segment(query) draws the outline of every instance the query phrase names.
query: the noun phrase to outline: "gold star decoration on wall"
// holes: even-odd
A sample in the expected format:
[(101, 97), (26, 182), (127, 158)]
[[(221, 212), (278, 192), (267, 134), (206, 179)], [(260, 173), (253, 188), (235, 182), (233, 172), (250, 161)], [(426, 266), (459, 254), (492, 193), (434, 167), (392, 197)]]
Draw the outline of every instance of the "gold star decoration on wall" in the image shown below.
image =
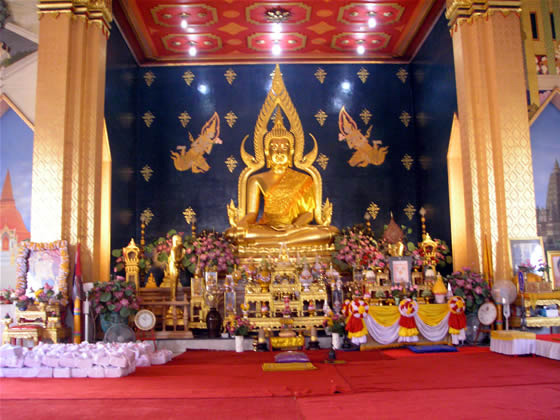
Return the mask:
[(187, 224), (191, 224), (192, 221), (195, 220), (196, 216), (196, 212), (190, 206), (184, 210), (182, 214), (183, 214), (184, 217)]
[(154, 114), (150, 111), (147, 111), (142, 117), (145, 123), (148, 128), (151, 127), (152, 124), (155, 119), (155, 118)]
[(147, 183), (150, 179), (154, 171), (152, 170), (150, 166), (146, 165), (145, 165), (140, 172)]
[(325, 70), (319, 67), (314, 74), (314, 75), (322, 85), (326, 77), (327, 73)]
[(408, 127), (412, 117), (411, 117), (409, 113), (403, 110), (399, 117), (400, 121), (402, 122), (405, 127)]
[(325, 171), (328, 164), (329, 159), (325, 154), (321, 153), (316, 160), (319, 166)]
[(140, 221), (147, 226), (151, 221), (154, 215), (149, 207), (141, 213), (140, 217)]
[(321, 126), (323, 126), (328, 116), (321, 108), (314, 116), (320, 125)]
[(144, 74), (144, 79), (147, 86), (150, 87), (156, 78), (155, 74), (151, 71), (149, 71)]
[(236, 115), (233, 111), (229, 111), (225, 116), (226, 121), (230, 128), (232, 128), (234, 124), (235, 124), (238, 117)]
[(191, 118), (191, 117), (188, 113), (188, 112), (185, 111), (180, 114), (179, 114), (178, 118), (181, 123), (181, 124), (185, 129)]
[(396, 75), (403, 84), (406, 82), (408, 76), (408, 72), (403, 68), (399, 68), (398, 73), (397, 71)]
[(364, 83), (367, 81), (368, 77), (370, 74), (366, 68), (362, 67), (361, 67), (357, 74), (360, 80)]
[(377, 216), (380, 209), (376, 203), (372, 202), (371, 202), (367, 209), (367, 211), (374, 220), (375, 220)]
[(182, 76), (188, 86), (191, 86), (192, 81), (194, 80), (195, 76), (190, 70), (187, 70)]
[(416, 212), (416, 208), (410, 203), (408, 203), (406, 207), (403, 210), (409, 220), (412, 220), (413, 217)]
[(368, 124), (370, 120), (372, 115), (370, 111), (369, 110), (364, 108), (359, 115), (366, 126)]
[(235, 158), (234, 156), (230, 155), (225, 161), (225, 163), (230, 173), (233, 173), (238, 164), (238, 162)]
[(237, 74), (232, 68), (229, 68), (224, 74), (225, 77), (227, 81), (231, 86), (236, 78)]
[(401, 163), (402, 161), (404, 167), (408, 170), (410, 170), (414, 161), (414, 160), (410, 155), (406, 154), (405, 154), (401, 160)]

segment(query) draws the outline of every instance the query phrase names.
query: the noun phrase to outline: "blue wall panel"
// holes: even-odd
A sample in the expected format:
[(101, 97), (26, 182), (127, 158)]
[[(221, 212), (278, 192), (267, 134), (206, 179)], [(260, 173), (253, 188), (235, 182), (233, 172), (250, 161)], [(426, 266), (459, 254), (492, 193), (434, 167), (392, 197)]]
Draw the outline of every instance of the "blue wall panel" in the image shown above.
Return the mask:
[(419, 159), (417, 185), (421, 200), (420, 205), (426, 208), (427, 229), (432, 236), (445, 240), (449, 245), (451, 241), (447, 163), (447, 155), (453, 115), (457, 110), (456, 90), (452, 43), (446, 18), (442, 15), (411, 64), (412, 74), (416, 123), (416, 136), (419, 148)]

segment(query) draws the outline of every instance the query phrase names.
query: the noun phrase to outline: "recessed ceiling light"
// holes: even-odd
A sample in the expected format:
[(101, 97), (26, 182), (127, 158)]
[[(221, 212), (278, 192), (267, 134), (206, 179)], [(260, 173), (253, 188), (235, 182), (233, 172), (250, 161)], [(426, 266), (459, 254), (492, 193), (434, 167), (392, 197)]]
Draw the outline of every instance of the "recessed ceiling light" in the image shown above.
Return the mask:
[(282, 25), (280, 23), (276, 22), (277, 23), (273, 23), (273, 32), (278, 34), (282, 32)]
[(198, 87), (198, 91), (203, 94), (206, 94), (208, 91), (208, 86), (205, 84), (200, 84)]
[(291, 45), (296, 44), (296, 41), (294, 39), (290, 39), (286, 42)]
[(358, 45), (357, 49), (356, 50), (359, 55), (363, 55), (365, 52), (365, 47), (362, 45)]
[(368, 20), (368, 26), (370, 29), (375, 27), (377, 24), (376, 17), (375, 19), (376, 13), (377, 12), (371, 11), (367, 13), (369, 17)]
[(349, 91), (351, 87), (351, 86), (350, 82), (346, 81), (345, 81), (341, 83), (341, 89), (344, 91)]
[(277, 43), (275, 43), (272, 48), (272, 54), (276, 56), (280, 55), (282, 51), (282, 50), (281, 46)]
[(188, 52), (191, 57), (193, 57), (197, 55), (197, 49), (194, 45), (189, 48)]
[(188, 25), (187, 21), (186, 19), (182, 19), (180, 24), (181, 28), (186, 29)]

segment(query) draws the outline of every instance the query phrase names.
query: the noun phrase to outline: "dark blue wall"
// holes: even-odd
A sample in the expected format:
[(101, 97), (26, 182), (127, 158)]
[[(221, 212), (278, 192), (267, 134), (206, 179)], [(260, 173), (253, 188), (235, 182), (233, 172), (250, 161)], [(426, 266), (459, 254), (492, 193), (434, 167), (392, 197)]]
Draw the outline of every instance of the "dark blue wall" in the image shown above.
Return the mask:
[(115, 28), (112, 32), (108, 42), (107, 55), (106, 89), (105, 104), (105, 117), (110, 144), (112, 161), (111, 236), (112, 249), (127, 245), (131, 237), (135, 236), (137, 219), (136, 212), (136, 159), (137, 141), (134, 121), (136, 117), (136, 88), (137, 66), (120, 32)]
[(420, 161), (417, 167), (417, 187), (421, 198), (420, 203), (427, 211), (427, 229), (433, 237), (443, 239), (450, 245), (451, 241), (447, 163), (447, 154), (453, 118), (453, 114), (457, 111), (456, 91), (452, 42), (446, 18), (442, 15), (411, 64), (414, 102), (416, 121), (416, 136)]
[[(252, 136), (255, 124), (271, 83), (272, 65), (233, 65), (237, 76), (231, 86), (224, 76), (227, 66), (144, 68), (139, 71), (136, 122), (138, 141), (136, 168), (137, 194), (137, 212), (150, 207), (155, 215), (147, 233), (153, 236), (166, 232), (169, 228), (187, 229), (182, 212), (189, 205), (198, 213), (199, 228), (211, 228), (221, 231), (228, 227), (226, 205), (232, 198), (237, 203), (237, 180), (243, 166), (239, 151), (243, 136), (250, 135), (249, 147), (252, 147)], [(363, 65), (371, 73), (364, 84), (357, 75), (361, 65), (320, 65), (328, 73), (323, 85), (313, 76), (319, 65), (281, 65), (284, 82), (301, 119), (304, 132), (314, 134), (319, 144), (319, 152), (330, 157), (326, 171), (318, 167), (323, 179), (324, 193), (334, 204), (333, 224), (340, 227), (362, 222), (364, 214), (370, 202), (375, 202), (381, 209), (374, 226), (379, 232), (387, 222), (391, 210), (399, 223), (411, 225), (403, 210), (409, 202), (417, 207), (417, 193), (414, 179), (400, 161), (405, 153), (416, 156), (413, 122), (407, 127), (398, 119), (403, 111), (413, 114), (412, 95), (410, 79), (403, 83), (395, 75), (401, 67), (409, 71), (408, 65)], [(338, 142), (338, 115), (343, 104), (364, 134), (373, 123), (371, 140), (382, 140), (390, 149), (382, 166), (354, 168), (347, 163), (353, 153), (344, 142)], [(178, 172), (175, 168), (169, 153), (179, 145), (189, 145), (188, 132), (197, 137), (203, 125), (215, 111), (220, 115), (222, 145), (216, 145), (206, 158), (211, 168), (207, 173)], [(146, 164), (154, 170), (153, 177), (147, 183), (138, 172)], [(224, 162), (231, 154), (240, 164), (233, 173), (229, 172)], [(369, 125), (365, 125), (358, 115), (365, 107), (373, 114)], [(185, 129), (181, 125), (177, 115), (186, 110), (192, 118)], [(223, 117), (232, 110), (239, 118), (231, 129)], [(321, 108), (329, 115), (322, 128), (314, 116)], [(156, 116), (150, 128), (140, 117), (149, 110)], [(196, 76), (190, 87), (181, 77), (188, 69)], [(149, 88), (142, 78), (150, 70), (157, 77)], [(345, 80), (350, 83), (350, 91), (343, 91), (340, 86)], [(306, 135), (306, 152), (311, 149), (311, 138)], [(201, 85), (207, 86), (207, 93), (201, 93)]]

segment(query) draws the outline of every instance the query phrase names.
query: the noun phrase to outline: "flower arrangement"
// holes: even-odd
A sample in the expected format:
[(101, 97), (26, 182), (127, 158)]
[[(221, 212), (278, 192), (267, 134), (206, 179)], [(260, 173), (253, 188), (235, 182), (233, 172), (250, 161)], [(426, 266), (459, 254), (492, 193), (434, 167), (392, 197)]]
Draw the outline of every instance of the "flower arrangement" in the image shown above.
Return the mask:
[(341, 271), (348, 271), (353, 267), (359, 266), (364, 267), (378, 267), (382, 268), (386, 267), (387, 263), (384, 255), (379, 251), (377, 243), (372, 234), (368, 231), (363, 229), (361, 225), (356, 225), (352, 227), (344, 229), (340, 234), (336, 236), (334, 241), (335, 249), (332, 255), (333, 261)]
[(48, 284), (47, 283), (44, 287), (35, 291), (35, 298), (37, 302), (46, 304), (50, 305), (59, 304), (63, 306), (66, 306), (68, 302), (63, 296), (61, 292), (55, 293), (53, 287)]
[(15, 300), (15, 290), (11, 288), (7, 288), (3, 289), (0, 289), (0, 304), (10, 304), (14, 302)]
[(404, 292), (406, 295), (406, 296), (414, 299), (415, 298), (418, 296), (419, 289), (418, 288), (416, 285), (408, 285), (405, 290)]
[(345, 333), (345, 321), (341, 314), (336, 314), (332, 311), (329, 312), (325, 317), (323, 324), (326, 330), (335, 333), (342, 335)]
[(233, 315), (229, 315), (226, 321), (226, 327), (225, 325), (226, 330), (230, 335), (239, 336), (247, 336), (252, 328), (255, 327), (248, 321), (250, 320), (237, 316)]
[(18, 310), (22, 311), (26, 310), (28, 306), (33, 304), (34, 303), (34, 299), (26, 294), (26, 290), (22, 287), (20, 287), (15, 290), (15, 294), (12, 295), (12, 300), (15, 304), (18, 309)]
[(524, 272), (525, 273), (529, 273), (540, 272), (544, 274), (546, 272), (547, 274), (550, 268), (548, 264), (546, 263), (541, 259), (539, 259), (537, 264), (535, 265), (531, 264), (530, 260), (525, 261), (525, 262), (518, 265), (518, 271)]
[(467, 313), (475, 313), (482, 304), (490, 298), (490, 288), (487, 282), (483, 279), (481, 274), (473, 271), (469, 268), (465, 267), (462, 272), (460, 271), (454, 272), (446, 277), (446, 279), (451, 286), (451, 288), (453, 295), (462, 297), (465, 300)]
[(94, 316), (103, 315), (107, 320), (111, 314), (119, 314), (122, 318), (127, 318), (137, 312), (139, 308), (139, 300), (136, 295), (135, 286), (134, 282), (126, 281), (123, 277), (117, 276), (116, 279), (106, 282), (95, 282), (93, 288), (89, 291), (88, 296), (92, 306)]
[[(198, 263), (201, 271), (214, 266), (219, 272), (232, 272), (233, 268), (237, 261), (233, 254), (234, 248), (232, 243), (221, 233), (204, 231), (195, 237), (189, 236), (175, 230), (170, 230), (165, 236), (156, 239), (145, 247), (144, 254), (139, 257), (139, 267), (143, 272), (148, 272), (152, 265), (162, 265), (167, 263), (172, 245), (172, 237), (177, 234), (182, 237), (183, 246), (185, 247), (185, 255), (181, 263), (184, 269), (194, 274)], [(121, 272), (124, 268), (124, 263), (122, 255), (122, 249), (117, 249), (112, 251), (112, 255), (116, 258), (114, 269), (115, 273)]]
[(395, 286), (391, 286), (390, 292), (392, 297), (396, 299), (401, 299), (405, 297), (405, 289), (403, 286), (393, 285)]

